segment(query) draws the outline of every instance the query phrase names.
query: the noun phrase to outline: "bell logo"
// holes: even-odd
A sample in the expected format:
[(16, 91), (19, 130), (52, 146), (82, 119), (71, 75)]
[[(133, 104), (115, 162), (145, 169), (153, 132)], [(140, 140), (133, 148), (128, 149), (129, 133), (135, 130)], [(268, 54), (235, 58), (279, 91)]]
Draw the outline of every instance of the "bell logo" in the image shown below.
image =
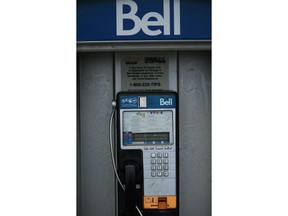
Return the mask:
[(172, 106), (173, 105), (172, 102), (172, 98), (169, 98), (169, 99), (165, 101), (165, 99), (164, 98), (160, 98), (160, 106)]
[[(117, 33), (116, 31), (117, 36), (128, 36), (137, 34), (141, 29), (146, 35), (151, 36), (156, 36), (162, 34), (166, 35), (170, 35), (170, 0), (163, 0), (163, 16), (159, 13), (155, 12), (149, 12), (144, 15), (142, 19), (137, 15), (138, 7), (137, 3), (132, 0), (116, 0), (116, 15)], [(180, 35), (180, 0), (173, 0), (174, 4), (173, 3), (174, 12), (173, 16), (174, 20), (174, 35)], [(134, 27), (130, 29), (124, 29), (125, 21), (130, 23), (133, 21)], [(128, 6), (130, 9), (128, 13), (124, 13), (123, 10), (124, 6)], [(153, 29), (149, 28), (153, 26), (155, 27)], [(163, 33), (162, 28), (159, 27), (163, 27)]]

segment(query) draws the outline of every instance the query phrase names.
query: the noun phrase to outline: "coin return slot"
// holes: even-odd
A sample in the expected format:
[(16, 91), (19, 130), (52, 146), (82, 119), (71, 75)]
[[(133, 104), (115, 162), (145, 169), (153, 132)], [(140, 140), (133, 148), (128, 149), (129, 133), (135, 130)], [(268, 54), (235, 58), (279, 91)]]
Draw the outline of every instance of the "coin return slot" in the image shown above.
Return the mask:
[(161, 209), (167, 209), (167, 198), (165, 197), (159, 197), (158, 200), (158, 208)]

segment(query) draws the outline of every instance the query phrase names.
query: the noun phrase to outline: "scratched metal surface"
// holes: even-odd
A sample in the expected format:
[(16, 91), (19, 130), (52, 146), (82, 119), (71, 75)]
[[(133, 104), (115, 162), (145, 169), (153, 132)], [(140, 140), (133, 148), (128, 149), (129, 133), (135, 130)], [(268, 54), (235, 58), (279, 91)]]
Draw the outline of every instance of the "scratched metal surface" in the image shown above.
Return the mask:
[(109, 118), (111, 110), (111, 100), (113, 96), (113, 53), (81, 53), (79, 57), (80, 87), (80, 127), (81, 165), (81, 190), (82, 207), (80, 211), (82, 216), (109, 215), (115, 215), (115, 210), (114, 205), (115, 201), (114, 178), (109, 151), (108, 135), (109, 125)]
[(180, 216), (211, 216), (211, 51), (192, 51), (190, 52), (179, 52), (179, 108), (179, 117), (180, 153)]

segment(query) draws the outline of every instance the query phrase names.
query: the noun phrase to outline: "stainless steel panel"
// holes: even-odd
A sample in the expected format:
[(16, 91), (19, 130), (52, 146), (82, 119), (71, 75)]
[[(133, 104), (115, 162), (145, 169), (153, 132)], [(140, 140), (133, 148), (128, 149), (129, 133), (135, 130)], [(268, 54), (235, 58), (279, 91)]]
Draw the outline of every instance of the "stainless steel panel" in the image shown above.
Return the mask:
[(190, 52), (179, 52), (179, 116), (180, 160), (180, 216), (211, 216), (211, 51), (192, 51)]
[(187, 50), (191, 51), (192, 50), (211, 50), (211, 40), (197, 40), (177, 41), (173, 41), (169, 40), (165, 41), (156, 41), (150, 40), (148, 41), (107, 41), (99, 42), (101, 41), (93, 42), (77, 42), (77, 51), (80, 52), (108, 52), (115, 51), (113, 52), (126, 51), (137, 51), (135, 52), (144, 51), (174, 51), (183, 50), (181, 51)]
[(111, 110), (111, 102), (113, 95), (113, 53), (79, 53), (80, 93), (80, 125), (81, 171), (81, 190), (80, 190), (82, 201), (81, 216), (110, 215), (115, 215), (115, 198), (114, 177), (109, 148), (109, 118)]

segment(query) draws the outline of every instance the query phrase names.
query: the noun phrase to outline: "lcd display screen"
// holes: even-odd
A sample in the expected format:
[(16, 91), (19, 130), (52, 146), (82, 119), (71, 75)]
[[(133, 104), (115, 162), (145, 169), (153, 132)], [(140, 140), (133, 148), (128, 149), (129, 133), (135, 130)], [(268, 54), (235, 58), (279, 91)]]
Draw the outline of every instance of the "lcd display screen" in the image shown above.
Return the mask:
[(172, 111), (166, 111), (160, 110), (156, 111), (127, 111), (123, 112), (123, 145), (131, 145), (136, 144), (134, 145), (157, 144), (173, 144), (173, 115)]

